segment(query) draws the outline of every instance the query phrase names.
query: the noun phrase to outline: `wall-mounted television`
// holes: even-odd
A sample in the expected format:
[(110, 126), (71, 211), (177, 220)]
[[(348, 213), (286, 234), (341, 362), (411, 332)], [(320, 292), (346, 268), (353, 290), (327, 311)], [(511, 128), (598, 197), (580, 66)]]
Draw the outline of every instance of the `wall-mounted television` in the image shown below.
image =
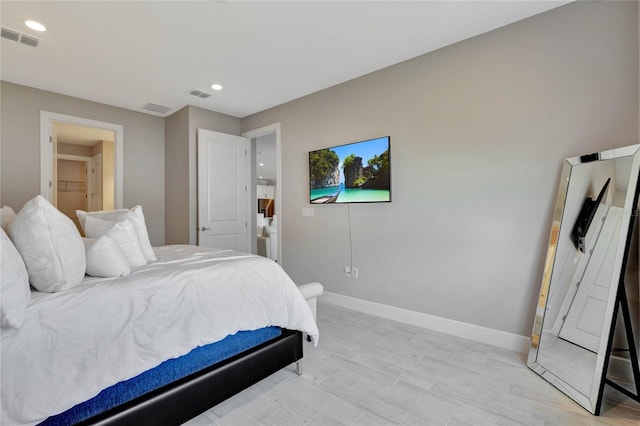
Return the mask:
[(337, 203), (368, 203), (391, 202), (391, 183), (390, 136), (385, 136), (379, 138), (341, 145), (309, 152), (309, 178), (310, 196), (309, 200), (311, 204)]

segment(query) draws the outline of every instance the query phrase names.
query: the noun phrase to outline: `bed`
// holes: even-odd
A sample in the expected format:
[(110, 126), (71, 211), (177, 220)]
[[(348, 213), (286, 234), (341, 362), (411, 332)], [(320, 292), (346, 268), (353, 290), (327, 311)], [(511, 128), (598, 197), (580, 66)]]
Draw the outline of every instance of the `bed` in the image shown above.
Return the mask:
[[(300, 291), (278, 264), (269, 259), (253, 255), (184, 245), (154, 247), (155, 260), (134, 268), (127, 275), (105, 278), (84, 276), (80, 285), (54, 292), (31, 291), (23, 322), (19, 328), (2, 328), (1, 355), (2, 389), (0, 425), (60, 424), (180, 424), (287, 365), (297, 363), (302, 357), (303, 332), (315, 344), (318, 338), (318, 331), (311, 311)], [(245, 335), (261, 335), (258, 341), (241, 344), (235, 349), (191, 370), (184, 372), (128, 401), (119, 401), (111, 408), (91, 412), (69, 420), (65, 415), (110, 389), (148, 374), (165, 377), (170, 365)]]

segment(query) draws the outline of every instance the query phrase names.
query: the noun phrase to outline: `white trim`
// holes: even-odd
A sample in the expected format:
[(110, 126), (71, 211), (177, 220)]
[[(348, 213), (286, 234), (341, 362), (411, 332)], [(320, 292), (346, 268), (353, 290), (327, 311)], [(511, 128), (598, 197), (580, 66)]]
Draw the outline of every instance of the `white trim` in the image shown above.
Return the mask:
[[(199, 206), (198, 201), (198, 188), (197, 184), (198, 178), (198, 161), (197, 157), (198, 145), (198, 129), (195, 129), (195, 142), (191, 144), (191, 128), (189, 128), (188, 149), (188, 182), (188, 227), (189, 245), (198, 245), (199, 224), (198, 223)], [(187, 120), (190, 113), (189, 109), (187, 116)]]
[(476, 341), (520, 353), (527, 353), (530, 347), (530, 338), (502, 331), (444, 318), (360, 299), (325, 291), (319, 300), (335, 305), (403, 323), (428, 329), (466, 339)]
[[(276, 177), (277, 187), (275, 204), (275, 213), (277, 216), (277, 258), (279, 263), (283, 266), (282, 233), (282, 200), (281, 196), (282, 192), (281, 161), (281, 123), (276, 123), (252, 130), (241, 133), (242, 136), (252, 139), (276, 132)], [(251, 167), (256, 167), (253, 162)]]
[(53, 200), (53, 155), (52, 141), (53, 131), (52, 121), (45, 111), (41, 111), (40, 124), (40, 137), (41, 141), (40, 146), (40, 169), (41, 185), (40, 194), (50, 201)]
[[(95, 201), (94, 185), (95, 163), (99, 157), (100, 161), (101, 167), (101, 184), (103, 181), (104, 175), (102, 165), (102, 153), (97, 153), (97, 154), (89, 158), (87, 170), (87, 211), (98, 210), (103, 210), (104, 204), (104, 200), (102, 196), (99, 204), (100, 208), (98, 209), (94, 209)], [(103, 193), (104, 189), (99, 192)]]
[(40, 116), (41, 180), (41, 194), (51, 202), (53, 199), (52, 190), (49, 186), (49, 182), (53, 181), (53, 172), (52, 168), (53, 160), (53, 149), (49, 138), (53, 136), (53, 122), (61, 122), (109, 130), (114, 132), (114, 144), (115, 176), (114, 194), (115, 208), (123, 208), (123, 126), (116, 124), (104, 122), (40, 110)]

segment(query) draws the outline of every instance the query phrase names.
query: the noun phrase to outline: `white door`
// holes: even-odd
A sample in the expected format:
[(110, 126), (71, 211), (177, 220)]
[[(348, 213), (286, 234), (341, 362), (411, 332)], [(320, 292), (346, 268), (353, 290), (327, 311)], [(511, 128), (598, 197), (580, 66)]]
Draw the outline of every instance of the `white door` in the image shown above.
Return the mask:
[(103, 177), (102, 158), (102, 154), (98, 154), (91, 158), (91, 171), (88, 182), (89, 184), (89, 198), (88, 203), (89, 207), (89, 211), (98, 211), (103, 210)]
[(622, 215), (622, 208), (616, 207), (610, 207), (588, 264), (573, 301), (560, 331), (559, 337), (597, 353), (604, 322), (604, 316), (607, 305), (613, 273), (614, 260), (616, 255), (616, 248), (620, 234), (620, 227)]
[(249, 252), (249, 239), (247, 210), (250, 205), (248, 198), (247, 183), (249, 139), (242, 137), (202, 129), (198, 130), (198, 245), (244, 252)]
[[(558, 300), (558, 296), (565, 292), (564, 298), (561, 306), (557, 314), (553, 329), (553, 334), (558, 337), (562, 329), (571, 309), (574, 304), (578, 290), (584, 280), (587, 268), (592, 267), (597, 261), (591, 262), (592, 256), (596, 249), (610, 206), (602, 203), (597, 208), (592, 221), (584, 238), (584, 251), (580, 251), (575, 245), (573, 246), (575, 255), (572, 262), (571, 255), (568, 255), (562, 268), (562, 273), (556, 283), (570, 283), (569, 288), (559, 288), (555, 289), (553, 300)], [(583, 292), (586, 287), (582, 286)], [(601, 240), (600, 244), (604, 244)]]

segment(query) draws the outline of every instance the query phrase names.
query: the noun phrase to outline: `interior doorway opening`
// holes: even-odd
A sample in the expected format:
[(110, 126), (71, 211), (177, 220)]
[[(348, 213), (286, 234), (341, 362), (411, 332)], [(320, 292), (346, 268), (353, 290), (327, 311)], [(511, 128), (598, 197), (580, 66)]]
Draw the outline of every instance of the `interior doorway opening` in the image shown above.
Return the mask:
[(255, 138), (255, 180), (257, 208), (255, 213), (257, 213), (256, 241), (257, 247), (257, 254), (278, 261), (277, 236), (277, 216), (275, 208), (275, 195), (278, 189), (278, 182), (276, 174), (276, 166), (277, 162), (276, 153), (276, 134), (273, 132)]
[(122, 208), (123, 190), (122, 170), (123, 166), (123, 127), (120, 125), (92, 120), (45, 111), (41, 111), (41, 194), (78, 225), (75, 209), (92, 211)]
[(282, 236), (281, 181), (281, 154), (280, 123), (270, 125), (244, 133), (241, 135), (251, 139), (253, 166), (251, 173), (253, 178), (252, 193), (254, 194), (252, 202), (252, 252), (271, 258), (277, 262), (283, 263)]
[(115, 135), (113, 131), (58, 122), (53, 122), (53, 145), (55, 162), (53, 173), (53, 204), (79, 226), (75, 210), (97, 211), (115, 209), (114, 166), (114, 143)]

